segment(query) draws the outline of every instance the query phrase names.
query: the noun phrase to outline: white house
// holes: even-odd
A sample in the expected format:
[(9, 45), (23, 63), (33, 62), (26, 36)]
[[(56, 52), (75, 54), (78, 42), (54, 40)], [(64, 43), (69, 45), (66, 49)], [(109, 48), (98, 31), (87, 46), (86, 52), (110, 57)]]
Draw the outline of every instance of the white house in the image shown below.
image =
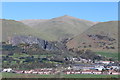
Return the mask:
[(3, 72), (9, 72), (14, 71), (10, 68), (6, 68), (8, 69), (3, 69)]
[(70, 74), (72, 72), (70, 71), (65, 71), (64, 74)]
[(113, 69), (120, 69), (118, 66), (112, 66)]
[(96, 66), (94, 69), (101, 71), (105, 68), (102, 66)]
[(92, 71), (82, 71), (82, 74), (93, 74)]
[(99, 63), (107, 64), (111, 63), (115, 63), (111, 61), (99, 61)]
[(38, 72), (38, 74), (44, 74), (44, 72)]
[(93, 71), (94, 74), (101, 74), (103, 72), (99, 71)]
[(112, 75), (120, 75), (120, 73), (118, 72), (112, 72)]

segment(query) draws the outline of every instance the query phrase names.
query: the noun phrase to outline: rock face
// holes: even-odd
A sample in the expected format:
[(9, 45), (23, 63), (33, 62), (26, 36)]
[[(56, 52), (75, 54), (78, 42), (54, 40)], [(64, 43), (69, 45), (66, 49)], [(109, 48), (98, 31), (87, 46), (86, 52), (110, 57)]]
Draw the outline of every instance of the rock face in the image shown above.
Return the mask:
[(96, 59), (100, 60), (105, 59), (101, 56), (99, 56), (90, 51), (87, 51), (81, 54), (76, 54), (76, 52), (72, 52), (68, 50), (66, 46), (65, 47), (64, 43), (60, 42), (54, 42), (56, 41), (52, 42), (48, 41), (32, 36), (26, 36), (20, 35), (22, 36), (15, 36), (10, 39), (12, 40), (9, 40), (10, 44), (12, 44), (12, 46), (16, 46), (20, 44), (28, 44), (33, 45), (31, 44), (36, 44), (45, 51), (47, 51), (48, 49), (48, 51), (57, 53), (63, 56), (63, 55), (66, 56), (72, 55), (70, 56), (76, 55), (80, 57), (88, 60), (89, 59), (93, 60)]
[(31, 44), (37, 44), (42, 48), (46, 50), (57, 50), (57, 48), (54, 43), (48, 41), (38, 38), (31, 36), (15, 36), (11, 38), (10, 43), (14, 46), (15, 46), (22, 43)]

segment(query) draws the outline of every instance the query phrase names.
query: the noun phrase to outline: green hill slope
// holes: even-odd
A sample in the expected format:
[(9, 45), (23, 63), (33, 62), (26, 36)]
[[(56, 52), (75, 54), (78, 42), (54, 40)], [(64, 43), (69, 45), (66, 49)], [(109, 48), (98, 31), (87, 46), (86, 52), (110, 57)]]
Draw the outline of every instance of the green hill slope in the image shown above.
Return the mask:
[(12, 20), (8, 20), (2, 19), (4, 20), (0, 20), (0, 24), (2, 24), (2, 26), (1, 25), (0, 27), (2, 27), (2, 38), (3, 41), (6, 40), (11, 37), (15, 35), (24, 35), (22, 34), (26, 35), (30, 35), (29, 34), (32, 30), (27, 26), (20, 22), (19, 22)]
[(20, 22), (24, 22), (22, 23), (26, 24), (30, 26), (31, 24), (32, 28), (33, 28), (37, 30), (37, 32), (42, 33), (44, 33), (44, 36), (48, 37), (46, 38), (42, 37), (43, 39), (50, 40), (60, 40), (64, 38), (70, 38), (79, 34), (83, 32), (90, 27), (90, 26), (96, 24), (93, 22), (89, 21), (80, 19), (65, 15), (66, 16), (63, 16), (47, 20), (32, 20), (34, 21), (30, 20), (24, 20)]

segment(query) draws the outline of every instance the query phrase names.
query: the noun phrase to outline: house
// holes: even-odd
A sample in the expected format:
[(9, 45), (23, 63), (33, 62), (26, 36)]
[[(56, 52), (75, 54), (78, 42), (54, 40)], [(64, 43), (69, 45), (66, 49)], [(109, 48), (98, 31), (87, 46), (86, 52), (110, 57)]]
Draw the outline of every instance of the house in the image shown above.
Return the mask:
[(50, 74), (50, 72), (44, 72), (44, 74)]
[(10, 72), (14, 71), (10, 68), (6, 68), (8, 69), (3, 69), (2, 73), (3, 72)]
[(82, 74), (93, 74), (91, 70), (85, 70), (87, 71), (82, 71)]
[(76, 71), (75, 74), (81, 74), (81, 72), (80, 71)]
[(93, 69), (100, 71), (102, 71), (104, 68), (104, 66), (95, 66), (95, 68)]
[(64, 72), (63, 70), (64, 74), (70, 74), (71, 70), (64, 70)]
[(38, 72), (36, 71), (31, 72), (34, 74), (38, 74)]
[(116, 72), (114, 71), (110, 74), (115, 75), (120, 75), (120, 72)]
[(83, 59), (81, 59), (82, 62), (87, 63), (88, 61), (89, 60)]
[(120, 69), (120, 67), (116, 66), (110, 66), (114, 69)]
[(99, 63), (107, 64), (111, 63), (115, 63), (112, 61), (99, 61)]
[(38, 72), (38, 74), (45, 74), (42, 72)]
[(91, 73), (96, 74), (101, 74), (103, 72), (99, 71), (94, 71)]
[(68, 70), (72, 69), (70, 66), (67, 68)]
[(24, 71), (24, 73), (28, 74), (32, 73), (32, 71)]
[(24, 71), (19, 70), (15, 70), (15, 73), (22, 74), (20, 73), (24, 73)]
[(82, 71), (83, 70), (90, 70), (94, 68), (95, 67), (83, 67)]

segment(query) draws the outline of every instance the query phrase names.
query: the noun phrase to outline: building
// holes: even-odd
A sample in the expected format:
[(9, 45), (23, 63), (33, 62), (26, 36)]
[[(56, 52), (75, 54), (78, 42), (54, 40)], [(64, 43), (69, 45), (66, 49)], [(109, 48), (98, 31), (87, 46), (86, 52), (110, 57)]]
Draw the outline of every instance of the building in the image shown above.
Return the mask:
[(12, 72), (13, 71), (12, 68), (6, 68), (8, 69), (3, 69), (2, 73), (3, 72)]
[(84, 70), (86, 71), (82, 71), (82, 74), (93, 74), (91, 70)]
[(114, 63), (113, 61), (98, 61), (97, 63), (107, 64)]

